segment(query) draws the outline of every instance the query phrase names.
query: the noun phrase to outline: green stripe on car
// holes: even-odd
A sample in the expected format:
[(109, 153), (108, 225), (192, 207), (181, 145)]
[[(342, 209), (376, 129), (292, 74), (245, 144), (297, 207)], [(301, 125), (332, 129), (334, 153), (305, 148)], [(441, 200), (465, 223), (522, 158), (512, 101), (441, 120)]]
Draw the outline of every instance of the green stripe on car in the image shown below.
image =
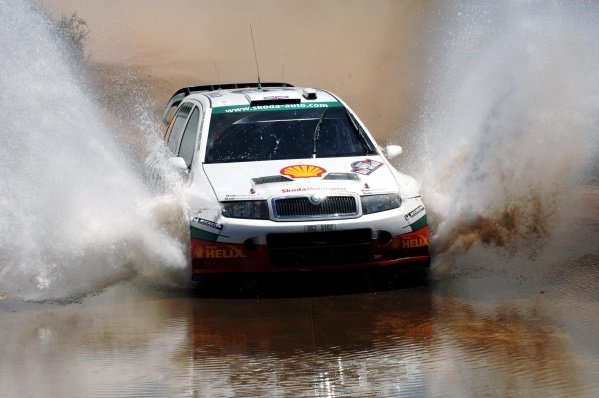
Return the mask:
[(425, 215), (413, 223), (411, 225), (412, 230), (415, 231), (416, 231), (428, 225), (426, 215)]
[(207, 241), (217, 241), (219, 235), (214, 233), (199, 229), (192, 226), (190, 230), (191, 238), (194, 239), (199, 239)]

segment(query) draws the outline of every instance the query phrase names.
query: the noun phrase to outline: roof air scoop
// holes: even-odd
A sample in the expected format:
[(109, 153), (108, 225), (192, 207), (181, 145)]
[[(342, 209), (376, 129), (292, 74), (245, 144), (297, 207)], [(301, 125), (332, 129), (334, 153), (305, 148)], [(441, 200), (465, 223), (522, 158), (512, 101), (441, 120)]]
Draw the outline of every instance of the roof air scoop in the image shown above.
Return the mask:
[(271, 99), (266, 99), (254, 100), (250, 102), (250, 106), (252, 107), (257, 106), (280, 105), (287, 104), (300, 104), (302, 100), (290, 98), (273, 98)]
[(244, 94), (249, 101), (251, 106), (281, 105), (282, 104), (301, 104), (301, 97), (297, 94), (293, 92), (289, 92), (278, 90), (271, 90), (267, 91), (255, 92), (251, 92)]
[(315, 89), (309, 88), (305, 88), (302, 93), (303, 97), (309, 100), (313, 100), (317, 99), (317, 94)]

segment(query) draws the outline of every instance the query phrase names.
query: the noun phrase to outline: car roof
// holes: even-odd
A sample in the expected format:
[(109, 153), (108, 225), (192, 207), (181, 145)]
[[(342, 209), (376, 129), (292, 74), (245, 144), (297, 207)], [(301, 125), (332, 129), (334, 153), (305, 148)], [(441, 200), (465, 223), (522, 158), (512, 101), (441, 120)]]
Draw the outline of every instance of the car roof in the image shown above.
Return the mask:
[(247, 106), (298, 103), (321, 102), (339, 102), (338, 98), (325, 90), (301, 87), (295, 87), (288, 83), (233, 83), (231, 84), (206, 85), (181, 88), (174, 93), (164, 110), (163, 119), (167, 125), (166, 115), (169, 109), (180, 104), (183, 100), (190, 99), (200, 100), (206, 97), (212, 108), (232, 106)]
[(272, 87), (268, 88), (251, 88), (213, 91), (200, 94), (191, 94), (188, 98), (193, 98), (197, 96), (203, 95), (209, 98), (212, 107), (235, 106), (248, 106), (254, 104), (264, 104), (264, 105), (276, 103), (303, 102), (336, 102), (339, 100), (327, 92), (322, 90), (312, 89), (315, 95), (310, 100), (304, 96), (304, 88), (292, 87)]

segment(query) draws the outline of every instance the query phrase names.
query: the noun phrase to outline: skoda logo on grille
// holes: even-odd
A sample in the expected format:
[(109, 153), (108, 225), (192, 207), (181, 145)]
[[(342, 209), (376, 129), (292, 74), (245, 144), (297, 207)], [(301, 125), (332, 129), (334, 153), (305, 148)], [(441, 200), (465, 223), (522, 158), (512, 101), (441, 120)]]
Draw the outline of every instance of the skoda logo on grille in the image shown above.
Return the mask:
[(312, 205), (320, 205), (323, 199), (323, 197), (319, 195), (312, 195), (308, 197), (309, 201)]

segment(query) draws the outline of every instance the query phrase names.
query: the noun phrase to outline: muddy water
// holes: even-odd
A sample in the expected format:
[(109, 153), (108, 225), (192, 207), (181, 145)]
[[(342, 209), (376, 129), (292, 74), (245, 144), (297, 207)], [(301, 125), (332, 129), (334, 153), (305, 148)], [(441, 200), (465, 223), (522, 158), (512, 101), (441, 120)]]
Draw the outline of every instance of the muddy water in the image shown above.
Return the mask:
[[(189, 291), (160, 293), (129, 284), (117, 285), (98, 295), (75, 303), (31, 303), (0, 301), (0, 382), (3, 397), (44, 396), (80, 397), (163, 396), (181, 397), (284, 396), (334, 397), (339, 396), (387, 396), (392, 397), (441, 396), (596, 396), (599, 392), (599, 317), (598, 306), (599, 253), (575, 257), (568, 262), (535, 264), (539, 278), (529, 278), (517, 272), (506, 273), (499, 264), (470, 264), (467, 271), (426, 285), (371, 292), (366, 291), (324, 296), (250, 298), (212, 298)], [(594, 223), (592, 237), (597, 240), (599, 227)]]
[[(456, 265), (450, 273), (425, 285), (379, 284), (377, 290), (371, 289), (378, 276), (344, 281), (286, 280), (276, 288), (246, 280), (213, 288), (157, 290), (138, 280), (124, 282), (76, 302), (24, 302), (5, 297), (0, 302), (0, 381), (2, 397), (45, 396), (78, 397), (166, 396), (175, 397), (247, 397), (251, 396), (296, 397), (530, 396), (591, 397), (599, 395), (599, 247), (589, 251), (589, 242), (599, 242), (599, 217), (586, 213), (575, 216), (578, 226), (569, 240), (555, 243), (568, 260), (555, 260), (550, 258), (520, 259), (480, 253)], [(597, 210), (599, 186), (580, 187), (588, 207)]]

